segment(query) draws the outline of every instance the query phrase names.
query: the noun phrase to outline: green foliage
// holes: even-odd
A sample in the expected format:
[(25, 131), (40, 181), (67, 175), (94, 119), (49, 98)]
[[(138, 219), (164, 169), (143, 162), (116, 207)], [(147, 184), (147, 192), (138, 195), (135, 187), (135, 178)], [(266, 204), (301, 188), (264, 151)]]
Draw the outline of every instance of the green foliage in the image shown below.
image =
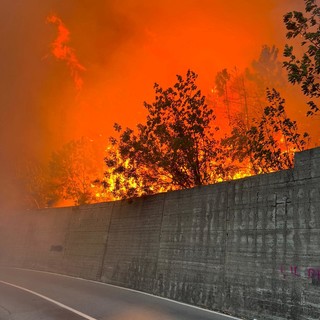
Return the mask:
[(289, 12), (284, 17), (284, 21), (287, 31), (286, 35), (288, 39), (292, 39), (297, 38), (301, 39), (301, 46), (304, 50), (302, 56), (298, 57), (294, 50), (294, 46), (285, 45), (284, 56), (289, 60), (283, 63), (288, 72), (288, 79), (290, 83), (300, 85), (302, 91), (309, 99), (308, 104), (310, 109), (306, 115), (312, 115), (318, 112), (320, 107), (319, 103), (320, 91), (320, 7), (317, 5), (316, 0), (305, 0), (305, 11), (304, 13), (296, 11)]
[(116, 177), (116, 183), (108, 183), (107, 187), (112, 186), (112, 190), (115, 196), (119, 197), (140, 195), (173, 189), (188, 188), (199, 185), (213, 183), (227, 175), (229, 170), (219, 160), (218, 143), (215, 137), (215, 133), (218, 129), (213, 126), (215, 118), (213, 110), (209, 108), (205, 102), (205, 98), (195, 84), (198, 75), (189, 70), (185, 79), (181, 76), (177, 75), (177, 82), (171, 87), (164, 89), (159, 85), (155, 83), (155, 100), (152, 104), (146, 103), (144, 105), (148, 112), (146, 123), (138, 125), (136, 133), (130, 128), (123, 130), (118, 124), (114, 128), (121, 133), (119, 140), (111, 138), (115, 148), (111, 150), (105, 161), (108, 168), (106, 172), (106, 181), (112, 181), (112, 177)]

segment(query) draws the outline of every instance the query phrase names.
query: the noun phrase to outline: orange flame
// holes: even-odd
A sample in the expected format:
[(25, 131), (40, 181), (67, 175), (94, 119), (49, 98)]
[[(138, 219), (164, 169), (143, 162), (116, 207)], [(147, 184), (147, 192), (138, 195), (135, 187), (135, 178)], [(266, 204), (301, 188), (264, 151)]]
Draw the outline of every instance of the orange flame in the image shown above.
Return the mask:
[(52, 53), (55, 58), (62, 61), (66, 61), (68, 68), (69, 68), (77, 90), (81, 90), (83, 84), (83, 80), (80, 73), (86, 70), (84, 66), (80, 64), (76, 55), (74, 51), (68, 44), (70, 41), (70, 32), (60, 18), (55, 15), (51, 15), (47, 17), (47, 22), (56, 25), (58, 30), (58, 34), (56, 38), (51, 45), (52, 47)]

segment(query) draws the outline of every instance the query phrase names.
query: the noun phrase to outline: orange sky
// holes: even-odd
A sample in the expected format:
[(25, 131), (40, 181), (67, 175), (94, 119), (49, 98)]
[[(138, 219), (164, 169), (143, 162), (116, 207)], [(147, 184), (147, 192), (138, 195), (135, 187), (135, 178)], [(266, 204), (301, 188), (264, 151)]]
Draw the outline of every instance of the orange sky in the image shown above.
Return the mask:
[[(63, 142), (86, 135), (93, 136), (100, 134), (107, 136), (113, 133), (112, 126), (115, 121), (131, 127), (144, 119), (143, 101), (152, 101), (154, 81), (166, 86), (174, 83), (176, 74), (185, 74), (189, 67), (199, 74), (199, 85), (205, 94), (210, 88), (216, 72), (223, 68), (236, 66), (242, 69), (259, 56), (262, 45), (277, 45), (281, 51), (286, 41), (282, 18), (285, 12), (303, 8), (303, 0), (164, 0), (160, 1), (146, 0), (70, 0), (66, 1), (52, 0), (36, 0), (20, 1), (2, 0), (0, 6), (2, 26), (0, 32), (2, 48), (0, 52), (1, 76), (0, 114), (2, 122), (0, 134), (2, 153), (0, 160), (3, 165), (14, 162), (19, 157), (46, 157)], [(77, 71), (83, 82), (80, 91), (74, 83), (75, 78), (66, 62), (53, 56), (51, 51), (58, 32), (57, 23), (48, 23), (47, 16), (57, 15), (70, 33), (68, 44), (82, 69)]]

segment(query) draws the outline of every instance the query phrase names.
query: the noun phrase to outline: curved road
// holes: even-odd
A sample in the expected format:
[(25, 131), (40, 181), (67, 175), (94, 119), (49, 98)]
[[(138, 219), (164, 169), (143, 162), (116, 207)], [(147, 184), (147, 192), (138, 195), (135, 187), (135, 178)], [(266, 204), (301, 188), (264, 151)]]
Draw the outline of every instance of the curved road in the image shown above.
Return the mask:
[(101, 283), (60, 275), (28, 270), (0, 267), (0, 320), (82, 320), (86, 319), (91, 320), (200, 320), (231, 320), (236, 318), (208, 311), (154, 296)]

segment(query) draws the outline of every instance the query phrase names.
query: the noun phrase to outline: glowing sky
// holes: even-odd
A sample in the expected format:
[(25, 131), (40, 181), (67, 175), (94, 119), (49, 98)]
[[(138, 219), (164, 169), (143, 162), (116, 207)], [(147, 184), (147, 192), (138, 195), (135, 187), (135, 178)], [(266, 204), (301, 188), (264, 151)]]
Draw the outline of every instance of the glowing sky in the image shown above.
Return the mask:
[[(1, 124), (0, 135), (2, 167), (24, 157), (46, 157), (63, 142), (86, 135), (93, 136), (101, 133), (106, 136), (111, 135), (113, 122), (119, 122), (126, 126), (133, 126), (144, 117), (143, 100), (152, 101), (153, 93), (153, 83), (157, 82), (164, 86), (172, 84), (176, 74), (185, 74), (189, 67), (199, 74), (199, 84), (203, 91), (209, 90), (216, 72), (226, 67), (245, 67), (259, 55), (262, 45), (277, 45), (281, 51), (286, 41), (282, 18), (283, 14), (294, 9), (303, 9), (303, 0), (164, 0), (160, 1), (146, 0), (64, 0), (2, 0), (0, 4), (1, 20), (0, 36), (1, 40), (0, 62), (1, 80), (0, 110)], [(75, 69), (83, 84), (79, 87), (74, 83), (76, 77), (64, 59), (59, 59), (52, 54), (52, 43), (57, 39), (59, 22), (47, 19), (55, 14), (69, 31), (68, 45), (77, 63), (84, 69)]]

